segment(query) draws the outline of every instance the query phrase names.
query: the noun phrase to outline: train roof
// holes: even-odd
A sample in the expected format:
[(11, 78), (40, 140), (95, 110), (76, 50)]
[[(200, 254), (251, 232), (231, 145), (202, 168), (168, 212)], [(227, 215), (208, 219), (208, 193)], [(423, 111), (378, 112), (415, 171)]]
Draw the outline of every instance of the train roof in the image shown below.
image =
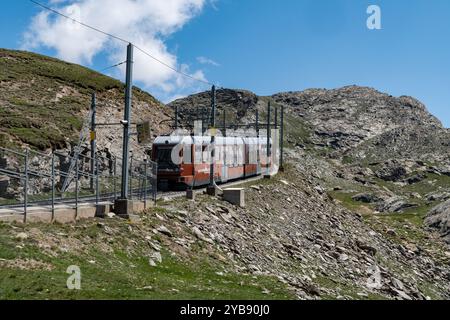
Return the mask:
[[(177, 135), (175, 136), (160, 136), (155, 139), (154, 145), (175, 145), (183, 143), (186, 144), (191, 144), (198, 143), (207, 144), (211, 142), (211, 136), (185, 136)], [(237, 144), (243, 144), (246, 142), (254, 142), (259, 139), (256, 137), (216, 137), (216, 143), (222, 144), (226, 143), (226, 144), (230, 143)], [(260, 141), (263, 143), (267, 141), (267, 138), (263, 137), (259, 137)]]

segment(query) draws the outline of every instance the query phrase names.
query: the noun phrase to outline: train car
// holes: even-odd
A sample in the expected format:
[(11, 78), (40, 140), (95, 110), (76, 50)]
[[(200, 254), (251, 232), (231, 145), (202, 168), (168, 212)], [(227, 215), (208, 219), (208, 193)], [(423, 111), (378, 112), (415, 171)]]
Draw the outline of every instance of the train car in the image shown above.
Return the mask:
[[(210, 183), (211, 143), (211, 136), (160, 136), (153, 142), (152, 160), (158, 163), (158, 183), (161, 189), (174, 189), (205, 186)], [(260, 175), (270, 171), (272, 164), (271, 158), (267, 159), (267, 138), (247, 137), (217, 137), (215, 144), (215, 182), (219, 184)], [(270, 140), (270, 149), (272, 144)]]

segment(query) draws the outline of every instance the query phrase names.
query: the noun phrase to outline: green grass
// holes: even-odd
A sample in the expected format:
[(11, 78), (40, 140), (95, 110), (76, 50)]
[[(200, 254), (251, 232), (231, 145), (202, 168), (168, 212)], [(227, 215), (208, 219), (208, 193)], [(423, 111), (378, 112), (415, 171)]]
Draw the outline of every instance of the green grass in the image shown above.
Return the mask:
[[(347, 283), (338, 283), (331, 279), (323, 276), (319, 276), (313, 281), (322, 287), (330, 289), (337, 290), (341, 296), (346, 296), (350, 297), (355, 300), (360, 300), (363, 298), (357, 295), (360, 293), (364, 290), (359, 287), (352, 285), (351, 282)], [(377, 293), (367, 293), (368, 297), (364, 300), (388, 300), (387, 297)], [(325, 294), (322, 298), (326, 300), (336, 300), (336, 296), (330, 296)]]
[[(224, 299), (228, 300), (253, 299), (294, 299), (292, 295), (283, 284), (270, 277), (256, 277), (228, 272), (223, 264), (196, 250), (189, 258), (174, 256), (166, 250), (162, 251), (163, 263), (154, 268), (150, 266), (145, 256), (147, 245), (134, 238), (137, 243), (131, 251), (124, 248), (121, 237), (114, 238), (114, 253), (106, 253), (93, 246), (83, 254), (67, 253), (58, 253), (58, 257), (53, 257), (43, 252), (34, 240), (27, 240), (21, 245), (25, 248), (19, 250), (15, 247), (19, 244), (11, 235), (11, 227), (0, 223), (0, 259), (31, 259), (50, 264), (55, 268), (51, 271), (41, 270), (21, 270), (3, 267), (0, 276), (0, 299), (178, 299)], [(89, 223), (85, 222), (81, 230), (74, 232), (72, 225), (33, 225), (26, 228), (39, 228), (45, 232), (54, 234), (60, 232), (90, 239), (101, 239), (102, 229), (98, 228), (95, 222)], [(66, 283), (69, 276), (66, 271), (72, 264), (80, 267), (82, 275), (80, 291), (67, 290)], [(263, 294), (264, 289), (269, 289), (271, 294)], [(124, 230), (126, 230), (126, 223), (121, 221)], [(134, 237), (130, 232), (127, 237)], [(88, 261), (95, 261), (94, 265)], [(224, 275), (217, 275), (221, 271)]]
[(353, 196), (354, 196), (361, 192), (348, 192), (350, 193), (339, 191), (329, 191), (328, 193), (332, 198), (337, 200), (346, 208), (351, 211), (355, 211), (359, 213), (367, 213), (368, 208), (369, 208), (373, 209), (373, 205), (369, 204), (364, 204), (360, 202), (353, 200)]

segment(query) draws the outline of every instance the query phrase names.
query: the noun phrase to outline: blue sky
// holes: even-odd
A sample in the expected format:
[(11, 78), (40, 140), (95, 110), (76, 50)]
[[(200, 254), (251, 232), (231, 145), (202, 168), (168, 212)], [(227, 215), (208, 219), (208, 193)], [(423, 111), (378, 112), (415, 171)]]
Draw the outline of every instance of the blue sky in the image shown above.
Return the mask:
[[(171, 54), (176, 57), (177, 63), (187, 65), (191, 71), (200, 70), (206, 79), (225, 87), (248, 89), (260, 95), (268, 95), (282, 91), (303, 90), (307, 88), (334, 88), (353, 84), (369, 86), (396, 96), (411, 95), (425, 103), (430, 111), (450, 128), (450, 25), (450, 0), (285, 0), (217, 0), (212, 3), (207, 3), (176, 31), (160, 37)], [(22, 38), (32, 19), (40, 10), (26, 0), (5, 1), (0, 17), (0, 47), (17, 48), (22, 46)], [(382, 12), (382, 30), (368, 30), (366, 26), (367, 15), (366, 10), (370, 4), (380, 5)], [(110, 63), (105, 52), (99, 52), (88, 66), (99, 69)], [(163, 100), (170, 96), (144, 82), (140, 85)], [(57, 55), (55, 49), (40, 46), (33, 50), (46, 54)], [(185, 85), (179, 95), (204, 88), (196, 85)], [(199, 63), (199, 57), (206, 57), (219, 65)]]

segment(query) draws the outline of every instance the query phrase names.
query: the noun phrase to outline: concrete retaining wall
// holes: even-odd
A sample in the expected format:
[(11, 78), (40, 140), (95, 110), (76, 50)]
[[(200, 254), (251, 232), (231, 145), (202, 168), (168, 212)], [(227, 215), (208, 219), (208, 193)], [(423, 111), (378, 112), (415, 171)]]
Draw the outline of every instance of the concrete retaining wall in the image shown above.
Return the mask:
[[(102, 203), (97, 206), (95, 205), (83, 205), (78, 208), (78, 216), (76, 213), (76, 209), (68, 207), (67, 206), (58, 208), (55, 211), (55, 222), (62, 223), (70, 223), (82, 219), (87, 219), (99, 217), (102, 218), (108, 214), (114, 212), (114, 207), (112, 203)], [(30, 211), (27, 215), (27, 223), (52, 223), (52, 216), (51, 209), (46, 207), (44, 208), (30, 208)], [(23, 214), (11, 212), (10, 214), (6, 213), (0, 214), (0, 221), (5, 222), (13, 222), (22, 223), (24, 219)], [(145, 211), (145, 202), (135, 201), (133, 204), (133, 210), (136, 214)], [(152, 207), (152, 202), (148, 201), (147, 204), (147, 208)]]

